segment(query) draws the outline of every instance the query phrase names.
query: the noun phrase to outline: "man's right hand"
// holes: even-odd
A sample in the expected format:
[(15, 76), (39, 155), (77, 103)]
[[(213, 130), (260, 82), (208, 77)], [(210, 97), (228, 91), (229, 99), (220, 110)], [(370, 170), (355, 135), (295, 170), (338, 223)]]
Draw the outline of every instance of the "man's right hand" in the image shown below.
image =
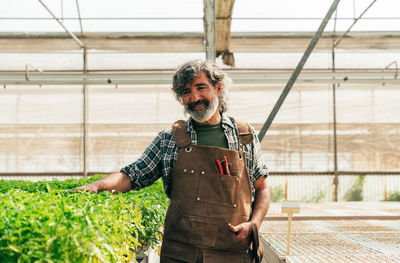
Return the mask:
[(75, 189), (79, 190), (83, 190), (87, 192), (92, 192), (97, 194), (99, 191), (99, 186), (97, 182), (94, 182), (92, 183), (78, 187), (74, 188)]
[(130, 178), (125, 174), (121, 172), (117, 172), (119, 173), (114, 173), (107, 176), (94, 182), (75, 188), (77, 190), (83, 190), (89, 192), (97, 193), (103, 191), (108, 191), (118, 193), (125, 193), (131, 190), (131, 185)]

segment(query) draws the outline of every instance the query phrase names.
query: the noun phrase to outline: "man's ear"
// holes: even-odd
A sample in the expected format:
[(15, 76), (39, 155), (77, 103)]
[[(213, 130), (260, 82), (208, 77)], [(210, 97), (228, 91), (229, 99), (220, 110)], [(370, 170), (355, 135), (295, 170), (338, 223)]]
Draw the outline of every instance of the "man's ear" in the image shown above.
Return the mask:
[(222, 84), (221, 82), (218, 82), (216, 86), (217, 93), (218, 97), (220, 96), (222, 91), (222, 86), (221, 88)]

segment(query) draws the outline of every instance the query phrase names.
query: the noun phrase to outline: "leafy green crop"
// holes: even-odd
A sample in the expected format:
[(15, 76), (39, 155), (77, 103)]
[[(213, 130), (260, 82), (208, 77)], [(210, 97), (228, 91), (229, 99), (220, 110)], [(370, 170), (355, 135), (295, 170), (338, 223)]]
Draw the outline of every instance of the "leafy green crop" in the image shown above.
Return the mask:
[(362, 201), (364, 197), (363, 196), (363, 189), (365, 181), (365, 175), (362, 175), (358, 176), (353, 185), (348, 190), (345, 194), (344, 196), (344, 200), (349, 201)]
[(281, 202), (284, 198), (284, 194), (282, 185), (272, 185), (274, 186), (270, 186), (271, 197), (271, 201), (274, 202)]
[(106, 175), (99, 174), (89, 178), (73, 179), (69, 179), (61, 181), (54, 179), (50, 181), (44, 181), (34, 182), (19, 180), (0, 180), (0, 193), (5, 193), (12, 189), (17, 189), (22, 190), (28, 192), (35, 192), (42, 191), (47, 192), (48, 186), (54, 190), (67, 189), (71, 189), (100, 179)]
[[(36, 183), (17, 181), (0, 181), (0, 262), (133, 262), (135, 257), (135, 252), (146, 250), (157, 243), (161, 237), (161, 230), (168, 201), (162, 190), (162, 185), (159, 181), (147, 188), (137, 192), (132, 191), (125, 194), (115, 194), (104, 192), (97, 194), (82, 192), (71, 193), (67, 191), (58, 191), (62, 189), (69, 189), (89, 182), (87, 178), (78, 180), (41, 182)], [(100, 177), (89, 179), (93, 181)]]
[(400, 201), (400, 191), (392, 191), (394, 192), (390, 192), (388, 197), (387, 200), (390, 201)]

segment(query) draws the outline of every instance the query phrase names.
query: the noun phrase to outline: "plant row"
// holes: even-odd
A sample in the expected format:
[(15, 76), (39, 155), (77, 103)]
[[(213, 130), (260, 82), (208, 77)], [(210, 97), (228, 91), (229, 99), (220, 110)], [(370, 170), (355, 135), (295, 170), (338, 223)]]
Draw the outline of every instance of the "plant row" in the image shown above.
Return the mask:
[(103, 192), (98, 194), (79, 192), (64, 191), (100, 178), (100, 175), (94, 178), (74, 180), (42, 182), (6, 181), (0, 179), (0, 262), (134, 262), (136, 252), (144, 251), (158, 243), (161, 238), (161, 230), (168, 201), (162, 190), (162, 183), (158, 182), (147, 188), (137, 192), (131, 191), (125, 194), (118, 194)]

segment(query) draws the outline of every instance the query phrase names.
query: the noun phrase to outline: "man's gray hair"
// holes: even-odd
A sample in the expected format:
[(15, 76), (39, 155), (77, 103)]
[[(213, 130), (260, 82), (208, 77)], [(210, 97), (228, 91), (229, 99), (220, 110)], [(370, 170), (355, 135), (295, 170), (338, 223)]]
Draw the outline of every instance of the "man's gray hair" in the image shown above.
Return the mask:
[(230, 78), (214, 63), (210, 61), (206, 60), (194, 60), (186, 63), (178, 67), (176, 71), (173, 76), (173, 85), (172, 90), (174, 91), (176, 98), (179, 102), (183, 104), (182, 97), (182, 93), (187, 84), (191, 84), (194, 78), (202, 72), (204, 72), (214, 87), (216, 88), (217, 84), (221, 82), (221, 93), (219, 97), (219, 103), (218, 107), (220, 112), (227, 112), (227, 101), (228, 89), (232, 82)]

